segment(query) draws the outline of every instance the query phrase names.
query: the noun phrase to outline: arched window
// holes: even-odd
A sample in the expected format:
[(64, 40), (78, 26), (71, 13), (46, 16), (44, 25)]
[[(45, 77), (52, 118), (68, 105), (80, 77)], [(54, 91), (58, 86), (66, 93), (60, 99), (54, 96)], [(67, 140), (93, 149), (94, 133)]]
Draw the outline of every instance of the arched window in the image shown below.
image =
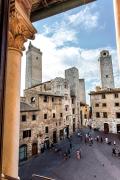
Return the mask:
[(38, 150), (37, 143), (33, 143), (32, 146), (32, 155), (34, 155), (38, 154)]
[(35, 97), (31, 97), (31, 103), (35, 103)]

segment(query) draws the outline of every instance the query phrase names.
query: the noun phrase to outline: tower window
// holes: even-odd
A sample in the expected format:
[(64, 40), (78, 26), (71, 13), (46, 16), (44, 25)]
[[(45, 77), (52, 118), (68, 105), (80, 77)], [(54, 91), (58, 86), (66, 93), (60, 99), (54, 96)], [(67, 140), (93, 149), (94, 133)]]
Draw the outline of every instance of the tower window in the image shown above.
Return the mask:
[(105, 99), (106, 98), (105, 94), (102, 94), (102, 99)]
[(64, 116), (62, 115), (64, 114), (60, 113), (60, 117)]
[(48, 126), (46, 126), (45, 129), (45, 133), (48, 133), (49, 129), (48, 131)]
[(72, 114), (75, 114), (75, 109), (73, 107), (72, 111)]
[(36, 57), (36, 60), (38, 60), (38, 57)]
[(31, 97), (31, 103), (35, 103), (35, 97)]
[(119, 103), (115, 103), (115, 106), (119, 106)]
[(106, 75), (106, 78), (108, 78), (108, 75)]
[(22, 115), (22, 122), (25, 122), (26, 120), (26, 115)]
[(116, 112), (116, 118), (120, 118), (120, 112)]
[(70, 106), (66, 105), (65, 108), (66, 111), (68, 111), (68, 107)]
[(106, 103), (104, 103), (103, 102), (102, 107), (106, 107)]
[(74, 104), (74, 98), (72, 98), (72, 104)]
[(118, 93), (115, 93), (114, 96), (116, 98), (118, 98)]
[(54, 97), (52, 97), (52, 102), (54, 102)]
[(64, 87), (66, 89), (68, 89), (68, 86), (65, 82)]
[(96, 117), (99, 118), (100, 118), (100, 113), (98, 112), (96, 112)]
[(107, 112), (103, 112), (103, 118), (107, 118)]
[(44, 114), (44, 119), (47, 119), (47, 114)]
[(36, 120), (36, 115), (32, 115), (32, 120)]
[(23, 131), (23, 138), (30, 137), (31, 137), (31, 130), (27, 130)]
[(99, 104), (97, 103), (96, 102), (95, 107), (99, 107)]
[(53, 113), (53, 118), (55, 118), (55, 113)]
[(47, 96), (44, 96), (44, 102), (47, 102)]

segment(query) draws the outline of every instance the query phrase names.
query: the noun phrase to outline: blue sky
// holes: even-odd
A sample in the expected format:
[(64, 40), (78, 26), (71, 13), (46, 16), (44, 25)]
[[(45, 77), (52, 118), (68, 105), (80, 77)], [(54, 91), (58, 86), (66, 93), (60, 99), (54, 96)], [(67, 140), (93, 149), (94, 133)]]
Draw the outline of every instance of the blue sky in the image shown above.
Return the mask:
[[(96, 2), (70, 10), (64, 13), (44, 19), (33, 24), (36, 28), (38, 32), (34, 41), (32, 41), (32, 44), (37, 47), (40, 48), (43, 53), (43, 81), (49, 80), (59, 76), (64, 77), (64, 70), (73, 66), (76, 66), (79, 70), (80, 78), (85, 78), (86, 88), (87, 102), (89, 102), (89, 96), (87, 95), (89, 91), (95, 89), (95, 85), (100, 85), (100, 81), (98, 60), (99, 54), (101, 50), (105, 49), (109, 50), (112, 56), (113, 60), (113, 65), (115, 80), (116, 87), (119, 87), (120, 80), (119, 75), (118, 63), (116, 51), (115, 27), (114, 22), (113, 5), (112, 0), (97, 0)], [(22, 63), (21, 92), (24, 88), (25, 83), (24, 79), (25, 75), (25, 54), (24, 52)], [(26, 48), (27, 50), (28, 43), (26, 43)]]

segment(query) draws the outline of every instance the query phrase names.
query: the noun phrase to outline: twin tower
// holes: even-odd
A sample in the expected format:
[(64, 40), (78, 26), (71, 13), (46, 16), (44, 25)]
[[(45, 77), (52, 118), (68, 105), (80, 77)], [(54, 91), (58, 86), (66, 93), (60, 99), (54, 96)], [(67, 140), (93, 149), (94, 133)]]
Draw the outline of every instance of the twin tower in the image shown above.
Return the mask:
[(113, 69), (112, 62), (112, 58), (110, 54), (109, 55), (109, 51), (105, 50), (101, 51), (100, 54), (99, 60), (100, 66), (100, 71), (101, 81), (102, 89), (104, 89), (111, 88), (109, 89), (115, 88), (114, 83)]
[[(31, 42), (30, 42), (27, 53), (26, 54), (26, 74), (25, 85), (25, 89), (27, 89), (35, 85), (37, 85), (41, 83), (42, 81), (42, 52), (37, 48), (32, 45)], [(100, 52), (99, 62), (100, 64), (100, 69), (101, 81), (102, 89), (113, 88), (114, 88), (114, 80), (113, 73), (112, 60), (111, 56), (107, 50), (104, 50)]]

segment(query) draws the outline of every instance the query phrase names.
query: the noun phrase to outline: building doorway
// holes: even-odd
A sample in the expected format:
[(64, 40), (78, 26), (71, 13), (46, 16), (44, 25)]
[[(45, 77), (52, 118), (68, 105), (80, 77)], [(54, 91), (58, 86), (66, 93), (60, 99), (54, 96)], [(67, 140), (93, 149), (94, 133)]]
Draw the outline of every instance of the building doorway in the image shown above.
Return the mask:
[(117, 133), (119, 133), (120, 135), (120, 124), (117, 124)]
[(23, 161), (27, 159), (27, 146), (28, 145), (24, 144), (20, 146), (19, 149), (19, 161)]
[(73, 123), (73, 132), (75, 132), (75, 123)]
[(61, 141), (62, 140), (64, 136), (64, 130), (63, 129), (61, 130), (60, 131), (59, 137)]
[(68, 138), (69, 136), (69, 124), (66, 128), (66, 134)]
[(104, 123), (104, 133), (109, 133), (109, 124), (108, 123)]
[(34, 155), (38, 154), (38, 150), (37, 143), (33, 143), (32, 146), (32, 155)]
[(49, 149), (50, 144), (48, 136), (46, 139), (45, 137), (44, 145), (45, 149)]
[(57, 143), (57, 132), (55, 131), (53, 131), (53, 143)]

